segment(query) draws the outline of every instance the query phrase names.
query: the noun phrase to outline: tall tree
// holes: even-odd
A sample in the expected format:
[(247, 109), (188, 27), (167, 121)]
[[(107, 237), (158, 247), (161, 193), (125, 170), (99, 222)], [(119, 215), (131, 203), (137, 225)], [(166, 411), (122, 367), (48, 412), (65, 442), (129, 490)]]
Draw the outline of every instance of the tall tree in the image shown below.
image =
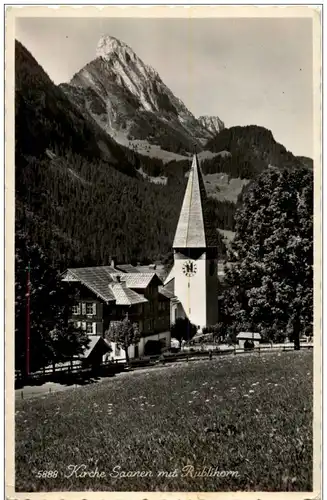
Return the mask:
[(196, 333), (197, 330), (195, 325), (191, 323), (189, 319), (187, 318), (177, 318), (175, 322), (171, 327), (171, 336), (172, 338), (176, 338), (179, 342), (181, 347), (182, 340), (183, 341), (189, 341), (193, 338)]
[[(82, 353), (89, 343), (88, 335), (79, 329), (75, 329), (73, 325), (68, 322), (71, 306), (74, 300), (74, 291), (66, 284), (61, 281), (60, 274), (51, 266), (41, 248), (37, 245), (30, 242), (23, 231), (17, 229), (16, 234), (15, 267), (15, 367), (25, 375), (29, 365), (30, 371), (34, 371), (51, 363), (65, 360)], [(26, 308), (29, 303), (29, 310)]]
[(243, 195), (243, 205), (236, 214), (236, 234), (233, 247), (234, 266), (226, 272), (226, 278), (229, 288), (224, 294), (224, 307), (232, 317), (234, 329), (255, 329), (271, 340), (276, 340), (288, 335), (294, 340), (295, 348), (299, 348), (300, 334), (312, 332), (313, 310), (313, 173), (309, 168), (301, 167), (294, 170), (279, 170), (271, 168), (250, 185)]
[(115, 342), (125, 350), (127, 364), (129, 364), (129, 358), (128, 349), (130, 345), (135, 345), (139, 342), (140, 336), (137, 324), (130, 321), (127, 316), (121, 321), (113, 322), (110, 325), (109, 329), (106, 333), (106, 338), (111, 342)]

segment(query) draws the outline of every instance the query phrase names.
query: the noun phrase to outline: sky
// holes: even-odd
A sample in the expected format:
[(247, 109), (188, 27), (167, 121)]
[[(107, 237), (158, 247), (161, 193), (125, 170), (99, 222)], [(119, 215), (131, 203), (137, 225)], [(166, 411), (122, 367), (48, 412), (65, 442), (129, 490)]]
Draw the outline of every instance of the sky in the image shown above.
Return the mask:
[(16, 37), (31, 53), (56, 84), (69, 81), (75, 73), (94, 58), (98, 41), (103, 34), (114, 36), (127, 43), (142, 60), (156, 70), (163, 81), (184, 103), (195, 116), (206, 115), (220, 116), (226, 127), (253, 124), (263, 126), (271, 130), (276, 140), (296, 155), (313, 156), (313, 81), (312, 58), (312, 21), (307, 18), (219, 18), (196, 19), (148, 18), (77, 18), (16, 18)]

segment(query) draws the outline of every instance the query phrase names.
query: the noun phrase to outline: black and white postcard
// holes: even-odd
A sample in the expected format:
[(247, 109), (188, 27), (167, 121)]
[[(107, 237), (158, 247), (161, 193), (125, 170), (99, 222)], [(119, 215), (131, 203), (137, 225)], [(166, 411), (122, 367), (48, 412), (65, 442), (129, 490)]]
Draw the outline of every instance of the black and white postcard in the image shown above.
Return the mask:
[(10, 6), (6, 12), (6, 452), (6, 493), (8, 498), (131, 498), (139, 499), (271, 498), (317, 499), (321, 491), (321, 179), (321, 105), (320, 74), (321, 10), (312, 6), (100, 6)]

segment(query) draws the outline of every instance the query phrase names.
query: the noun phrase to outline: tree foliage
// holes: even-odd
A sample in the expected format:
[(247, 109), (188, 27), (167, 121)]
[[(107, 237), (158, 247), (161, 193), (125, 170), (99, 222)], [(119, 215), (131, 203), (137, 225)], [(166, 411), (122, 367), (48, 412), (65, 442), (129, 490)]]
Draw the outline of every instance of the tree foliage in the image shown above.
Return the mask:
[(282, 168), (295, 168), (309, 165), (312, 169), (312, 160), (304, 157), (296, 157), (283, 146), (275, 141), (271, 131), (263, 127), (255, 125), (250, 125), (246, 126), (236, 126), (224, 129), (207, 142), (205, 148), (213, 152), (229, 152), (230, 155), (220, 157), (216, 157), (205, 161), (206, 169), (212, 169), (214, 165), (220, 171), (225, 172), (234, 177), (241, 177), (249, 179), (255, 178), (259, 174), (270, 166)]
[(129, 357), (128, 350), (129, 346), (134, 345), (138, 343), (140, 339), (140, 335), (137, 324), (132, 322), (126, 317), (121, 321), (116, 321), (111, 323), (109, 329), (106, 333), (107, 340), (111, 342), (115, 342), (125, 350), (126, 358), (127, 363), (129, 363)]
[[(82, 353), (87, 346), (89, 341), (87, 334), (81, 330), (74, 328), (73, 324), (68, 321), (70, 314), (70, 308), (74, 300), (74, 292), (67, 285), (62, 282), (58, 271), (52, 268), (45, 255), (38, 245), (32, 243), (21, 230), (16, 230), (15, 283), (15, 359), (16, 369), (24, 373), (27, 365), (27, 321), (30, 325), (30, 351), (29, 360), (30, 370), (34, 371), (54, 362), (62, 362)], [(30, 315), (27, 310), (28, 298), (30, 305)]]
[(265, 339), (279, 340), (288, 335), (298, 344), (299, 335), (312, 332), (313, 308), (313, 173), (309, 168), (301, 167), (295, 170), (285, 170), (270, 169), (249, 186), (243, 197), (243, 205), (236, 214), (236, 234), (233, 246), (233, 257), (235, 261), (233, 267), (226, 270), (226, 280), (229, 287), (224, 293), (221, 309), (226, 319), (230, 324), (230, 332), (234, 334), (242, 330), (252, 330), (260, 332)]
[(183, 340), (187, 342), (191, 340), (194, 336), (195, 335), (197, 330), (196, 326), (192, 323), (190, 321), (188, 318), (177, 318), (174, 324), (172, 324), (171, 329), (171, 337), (176, 339), (181, 343)]

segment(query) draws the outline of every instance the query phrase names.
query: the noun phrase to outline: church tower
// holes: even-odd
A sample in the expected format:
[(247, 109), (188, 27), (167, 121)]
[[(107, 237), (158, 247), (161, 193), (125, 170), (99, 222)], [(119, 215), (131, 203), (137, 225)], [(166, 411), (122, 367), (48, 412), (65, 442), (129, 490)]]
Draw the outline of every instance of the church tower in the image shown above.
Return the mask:
[(194, 155), (178, 223), (173, 244), (174, 254), (174, 267), (171, 274), (174, 279), (174, 293), (181, 305), (186, 317), (199, 328), (216, 324), (218, 320), (218, 283), (217, 268), (218, 264), (217, 231), (214, 226), (214, 222), (208, 213), (207, 198), (203, 179), (196, 154)]

